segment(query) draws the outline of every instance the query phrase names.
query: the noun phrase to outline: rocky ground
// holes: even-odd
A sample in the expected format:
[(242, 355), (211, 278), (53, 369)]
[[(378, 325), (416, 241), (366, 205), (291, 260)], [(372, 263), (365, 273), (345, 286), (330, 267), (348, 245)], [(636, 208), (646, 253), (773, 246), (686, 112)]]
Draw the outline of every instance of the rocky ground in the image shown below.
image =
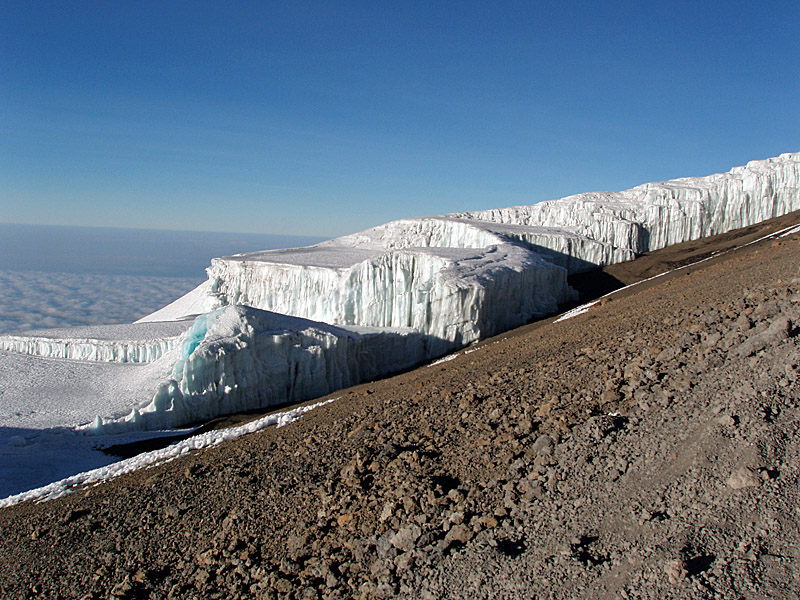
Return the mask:
[[(272, 429), (51, 502), (13, 506), (0, 512), (0, 595), (4, 598), (756, 598), (797, 598), (800, 594), (800, 383), (800, 246), (797, 234), (753, 244), (609, 296), (584, 314), (565, 321), (537, 323), (463, 351), (454, 359), (340, 393), (340, 399), (281, 429)], [(672, 249), (669, 260), (654, 255), (604, 274), (623, 282), (758, 237), (764, 230), (753, 230), (710, 245)]]

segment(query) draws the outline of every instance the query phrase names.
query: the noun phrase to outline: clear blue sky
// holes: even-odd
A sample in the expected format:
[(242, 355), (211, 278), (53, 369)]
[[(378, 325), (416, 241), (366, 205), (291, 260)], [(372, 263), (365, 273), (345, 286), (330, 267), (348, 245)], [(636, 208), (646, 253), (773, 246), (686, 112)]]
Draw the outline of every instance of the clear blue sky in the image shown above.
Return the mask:
[(536, 202), (583, 191), (624, 189), (648, 181), (718, 172), (748, 161), (800, 150), (800, 2), (787, 2), (442, 2), (46, 2), (5, 0), (0, 8), (0, 222), (110, 226), (334, 236), (398, 218)]

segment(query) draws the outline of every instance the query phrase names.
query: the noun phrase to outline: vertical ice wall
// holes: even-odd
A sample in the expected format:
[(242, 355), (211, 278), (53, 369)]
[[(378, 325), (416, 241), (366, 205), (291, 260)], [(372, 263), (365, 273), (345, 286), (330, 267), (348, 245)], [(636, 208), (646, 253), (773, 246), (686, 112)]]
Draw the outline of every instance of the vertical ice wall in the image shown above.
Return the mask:
[(240, 304), (337, 325), (413, 329), (429, 337), (433, 355), (522, 323), (535, 316), (553, 312), (559, 304), (573, 298), (567, 283), (567, 271), (520, 245), (506, 242), (477, 250), (449, 248), (431, 252), (426, 248), (411, 248), (381, 253), (348, 267), (338, 268), (279, 264), (246, 258), (215, 259), (209, 269), (210, 288), (219, 305)]
[(167, 428), (210, 419), (219, 415), (319, 397), (341, 388), (406, 368), (418, 362), (425, 352), (425, 339), (415, 331), (354, 329), (346, 329), (241, 306), (229, 306), (197, 317), (176, 348), (162, 359), (171, 362), (170, 377), (153, 382), (153, 396), (130, 409), (128, 414), (99, 416), (81, 429), (93, 433), (113, 433), (132, 430)]
[(157, 339), (144, 341), (84, 339), (56, 339), (39, 337), (35, 335), (2, 335), (0, 339), (0, 351), (4, 351), (43, 357), (90, 361), (132, 363), (148, 363), (159, 359), (177, 343), (178, 338)]
[(171, 350), (178, 342), (182, 333), (190, 326), (187, 322), (174, 322), (155, 325), (146, 323), (102, 326), (85, 326), (66, 328), (38, 330), (20, 334), (10, 334), (0, 335), (0, 351), (50, 358), (89, 361), (125, 363), (148, 363), (156, 361)]
[(620, 248), (626, 248), (638, 253), (729, 231), (800, 209), (800, 153), (787, 153), (775, 158), (750, 162), (745, 166), (733, 168), (730, 172), (703, 177), (683, 178), (657, 183), (650, 183), (617, 193), (586, 193), (532, 205), (455, 214), (450, 216), (470, 220), (530, 226), (564, 228), (576, 234)]
[[(778, 158), (753, 162), (724, 174), (647, 184), (619, 193), (588, 193), (533, 205), (397, 221), (305, 249), (246, 254), (214, 260), (208, 270), (210, 305), (242, 304), (334, 324), (413, 328), (432, 337), (462, 344), (499, 330), (495, 324), (517, 325), (569, 298), (565, 274), (552, 267), (560, 267), (575, 272), (634, 258), (638, 253), (726, 231), (798, 209), (799, 154), (785, 154)], [(517, 286), (508, 282), (510, 274), (527, 285), (516, 292), (532, 300), (514, 307), (509, 319), (507, 305), (519, 301), (491, 290)]]

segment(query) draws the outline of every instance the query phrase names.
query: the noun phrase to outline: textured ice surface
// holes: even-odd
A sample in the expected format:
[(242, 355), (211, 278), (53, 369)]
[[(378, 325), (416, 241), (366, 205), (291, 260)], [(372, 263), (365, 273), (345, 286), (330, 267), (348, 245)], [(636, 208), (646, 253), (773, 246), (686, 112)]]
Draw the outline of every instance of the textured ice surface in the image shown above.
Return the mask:
[[(95, 433), (175, 426), (229, 412), (310, 398), (423, 361), (556, 310), (557, 305), (573, 297), (566, 275), (600, 265), (632, 259), (639, 253), (744, 226), (800, 208), (800, 154), (787, 154), (711, 176), (648, 184), (618, 193), (588, 193), (534, 205), (401, 220), (305, 248), (256, 252), (214, 259), (207, 270), (209, 279), (193, 291), (137, 323), (161, 331), (157, 335), (40, 333), (0, 338), (1, 347), (34, 355), (24, 359), (39, 361), (40, 378), (47, 379), (45, 364), (57, 364), (59, 355), (72, 360), (77, 378), (89, 377), (90, 361), (116, 361), (93, 365), (108, 383), (45, 383), (47, 406), (26, 398), (38, 410), (60, 414), (62, 404), (84, 407), (70, 413), (70, 425)], [(169, 331), (167, 322), (189, 318), (176, 326), (182, 330)], [(93, 389), (88, 396), (78, 398), (82, 386)], [(19, 403), (18, 391), (3, 392)]]
[(191, 323), (183, 320), (167, 323), (141, 323), (121, 325), (90, 326), (30, 331), (22, 334), (9, 334), (0, 336), (0, 350), (43, 357), (107, 362), (140, 363), (153, 362), (162, 356), (176, 344), (181, 336)]
[[(626, 248), (638, 253), (721, 233), (772, 218), (799, 209), (798, 190), (800, 186), (800, 153), (788, 153), (775, 158), (759, 161), (752, 161), (745, 166), (733, 168), (730, 172), (703, 177), (683, 178), (657, 183), (650, 183), (617, 193), (598, 192), (580, 194), (539, 204), (450, 215), (470, 220), (528, 226), (558, 227), (567, 229), (581, 236), (619, 248)], [(590, 263), (601, 264), (599, 257), (591, 255), (580, 257)]]
[[(424, 337), (412, 330), (346, 329), (242, 306), (231, 306), (198, 316), (193, 322), (140, 324), (151, 334), (161, 329), (166, 335), (180, 326), (184, 332), (170, 350), (150, 362), (72, 360), (0, 351), (0, 446), (5, 436), (24, 436), (46, 429), (70, 427), (94, 435), (146, 429), (162, 429), (205, 420), (220, 414), (319, 397), (340, 388), (412, 366), (424, 352)], [(95, 338), (114, 337), (116, 326), (91, 328)]]
[[(428, 338), (425, 353), (417, 359), (429, 358), (548, 313), (573, 296), (567, 284), (567, 270), (512, 239), (471, 223), (440, 217), (399, 221), (307, 248), (246, 254), (212, 260), (207, 284), (193, 292), (192, 304), (208, 310), (227, 305), (245, 305), (335, 325), (414, 329)], [(143, 321), (183, 317), (186, 311), (179, 301), (147, 317)], [(205, 293), (205, 302), (197, 302), (200, 295)]]
[(197, 317), (178, 345), (162, 361), (169, 364), (169, 374), (160, 381), (154, 381), (154, 391), (149, 402), (137, 405), (128, 415), (95, 419), (81, 427), (88, 432), (105, 433), (135, 429), (159, 429), (207, 419), (222, 414), (319, 397), (341, 388), (411, 366), (424, 355), (424, 339), (417, 331), (361, 328), (347, 329), (242, 306), (228, 306)]

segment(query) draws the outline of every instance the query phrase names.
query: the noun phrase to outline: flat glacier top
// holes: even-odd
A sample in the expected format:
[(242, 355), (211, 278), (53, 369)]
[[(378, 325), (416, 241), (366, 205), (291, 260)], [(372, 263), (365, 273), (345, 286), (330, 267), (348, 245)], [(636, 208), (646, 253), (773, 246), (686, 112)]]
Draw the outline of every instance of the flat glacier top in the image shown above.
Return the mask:
[(567, 238), (577, 239), (583, 237), (568, 228), (562, 227), (556, 227), (534, 226), (514, 224), (502, 224), (489, 221), (478, 221), (485, 226), (486, 230), (501, 236), (515, 238), (522, 236), (550, 237)]
[(192, 324), (192, 320), (178, 320), (180, 321), (147, 322), (128, 324), (82, 326), (11, 332), (0, 337), (16, 337), (67, 340), (138, 341), (161, 340), (167, 338), (174, 338), (184, 333)]
[(234, 255), (214, 260), (238, 262), (261, 262), (306, 267), (311, 266), (334, 269), (347, 268), (353, 265), (370, 259), (376, 254), (376, 250), (372, 249), (336, 246), (332, 245), (318, 245), (301, 248), (261, 251)]
[(338, 243), (338, 239), (312, 247), (283, 250), (272, 250), (248, 253), (218, 258), (213, 261), (249, 262), (266, 263), (280, 265), (334, 269), (347, 269), (389, 253), (420, 254), (437, 257), (449, 261), (454, 261), (477, 256), (481, 250), (470, 248), (429, 247), (409, 247), (393, 250), (381, 246), (371, 245), (364, 247), (356, 247)]

